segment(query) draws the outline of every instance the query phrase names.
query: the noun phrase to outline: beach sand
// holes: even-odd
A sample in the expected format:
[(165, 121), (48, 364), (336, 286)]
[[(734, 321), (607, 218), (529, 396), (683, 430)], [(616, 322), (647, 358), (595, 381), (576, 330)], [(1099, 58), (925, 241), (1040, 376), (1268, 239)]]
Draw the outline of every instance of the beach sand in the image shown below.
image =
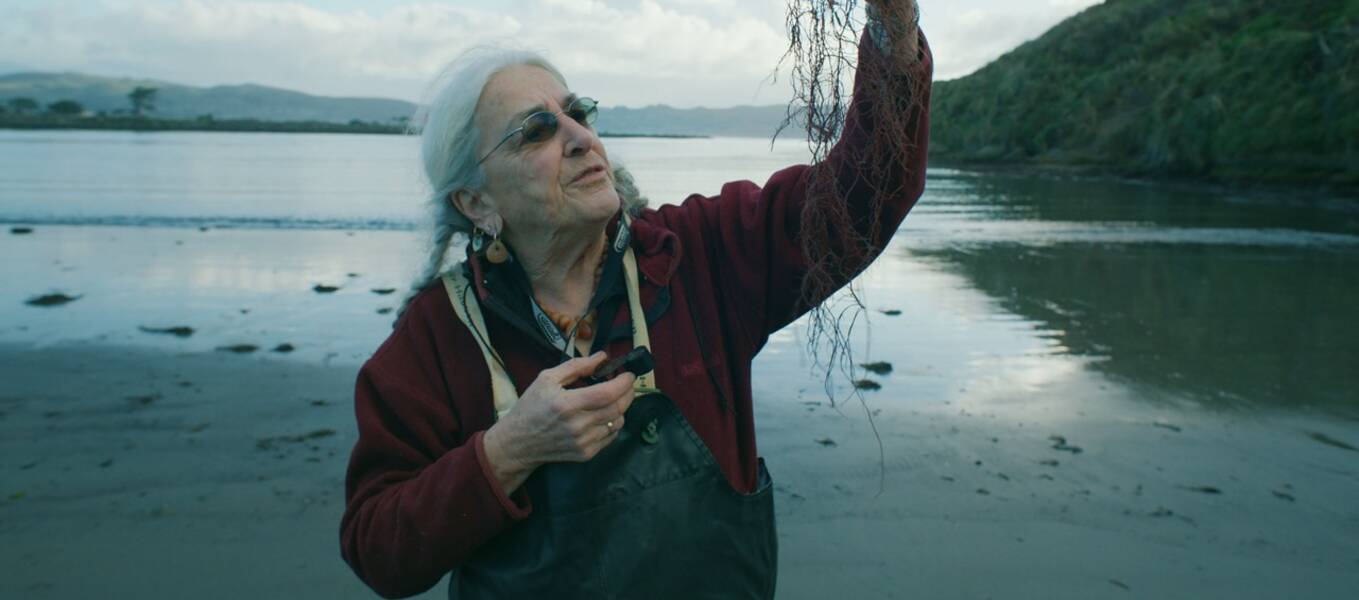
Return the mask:
[[(865, 277), (871, 298), (893, 301), (907, 316), (875, 320), (874, 357), (896, 366), (864, 400), (873, 420), (853, 397), (832, 407), (798, 356), (796, 332), (776, 336), (755, 367), (759, 446), (775, 479), (780, 548), (779, 598), (1229, 598), (1346, 597), (1359, 584), (1359, 422), (1301, 411), (1225, 411), (1199, 407), (1165, 392), (1106, 377), (1088, 361), (1039, 350), (1044, 342), (1026, 325), (985, 312), (964, 283), (893, 254), (891, 278), (878, 271)], [(8, 283), (0, 316), (0, 583), (0, 598), (375, 598), (338, 557), (345, 463), (355, 438), (351, 387), (360, 360), (380, 342), (390, 318), (373, 312), (394, 302), (368, 289), (401, 283), (404, 273), (376, 275), (409, 235), (396, 232), (205, 232), (43, 228), (30, 240), (5, 242), (4, 250), (58, 258), (73, 272), (34, 261), (0, 267)], [(252, 243), (278, 243), (285, 238), (307, 250), (282, 263), (249, 256)], [(23, 298), (56, 289), (86, 296), (64, 307), (22, 306)], [(135, 327), (160, 314), (156, 325), (194, 325), (190, 338), (141, 333)], [(231, 342), (261, 345), (251, 354), (214, 350)], [(330, 281), (348, 286), (332, 295), (312, 292), (311, 285)], [(93, 284), (93, 260), (120, 251)], [(296, 353), (269, 352), (281, 341), (297, 345)], [(443, 582), (421, 597), (445, 597)], [(183, 308), (185, 297), (217, 300)]]
[[(1177, 418), (1175, 422), (1077, 417), (1054, 428), (1040, 414), (933, 410), (901, 417), (880, 412), (875, 422), (890, 453), (880, 472), (876, 441), (855, 405), (843, 405), (843, 415), (814, 399), (805, 404), (767, 403), (760, 406), (760, 439), (777, 484), (781, 598), (904, 598), (1341, 597), (1359, 588), (1358, 453), (1318, 443), (1304, 434), (1318, 424)], [(337, 527), (343, 504), (343, 470), (355, 436), (350, 403), (353, 367), (322, 367), (227, 353), (175, 353), (93, 346), (29, 349), (0, 347), (0, 450), (4, 500), (0, 501), (0, 560), (9, 576), (0, 579), (0, 598), (373, 598), (339, 559)], [(1069, 450), (1056, 450), (1052, 435), (1065, 435)], [(442, 597), (442, 583), (426, 597)]]

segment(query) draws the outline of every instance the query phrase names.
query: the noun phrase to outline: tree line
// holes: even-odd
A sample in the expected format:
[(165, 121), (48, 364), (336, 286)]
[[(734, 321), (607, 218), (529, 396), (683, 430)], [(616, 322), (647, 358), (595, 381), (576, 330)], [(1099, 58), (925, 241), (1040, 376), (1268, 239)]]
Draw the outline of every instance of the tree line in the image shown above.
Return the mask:
[[(85, 116), (87, 112), (85, 107), (80, 102), (70, 99), (62, 99), (47, 104), (45, 112), (38, 101), (30, 97), (15, 97), (7, 100), (0, 108), (0, 114), (27, 115), (43, 114), (66, 117), (74, 117)], [(132, 114), (139, 117), (155, 109), (155, 102), (158, 89), (154, 87), (138, 86), (127, 94)]]
[(92, 113), (76, 100), (64, 99), (49, 103), (45, 108), (36, 100), (30, 97), (11, 98), (0, 104), (0, 127), (20, 129), (83, 129), (149, 131), (221, 131), (256, 132), (400, 134), (406, 133), (406, 118), (393, 119), (393, 123), (368, 122), (355, 119), (345, 123), (314, 121), (271, 121), (256, 119), (217, 119), (211, 114), (204, 114), (192, 119), (151, 117), (147, 113), (154, 112), (158, 89), (154, 87), (138, 86), (126, 95), (130, 108), (109, 114), (105, 110)]

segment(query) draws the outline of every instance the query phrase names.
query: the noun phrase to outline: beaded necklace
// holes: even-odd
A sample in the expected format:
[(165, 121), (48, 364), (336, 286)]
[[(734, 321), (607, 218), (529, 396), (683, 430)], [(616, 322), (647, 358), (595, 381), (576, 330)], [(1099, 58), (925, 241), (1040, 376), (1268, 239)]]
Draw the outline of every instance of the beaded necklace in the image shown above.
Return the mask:
[[(535, 293), (535, 299), (542, 310), (564, 335), (569, 335), (573, 328), (575, 328), (575, 338), (583, 340), (592, 340), (595, 333), (596, 310), (587, 308), (587, 314), (576, 316), (561, 313), (548, 308)], [(593, 275), (592, 290), (596, 290), (602, 275), (603, 265), (608, 254), (607, 250), (601, 253)]]

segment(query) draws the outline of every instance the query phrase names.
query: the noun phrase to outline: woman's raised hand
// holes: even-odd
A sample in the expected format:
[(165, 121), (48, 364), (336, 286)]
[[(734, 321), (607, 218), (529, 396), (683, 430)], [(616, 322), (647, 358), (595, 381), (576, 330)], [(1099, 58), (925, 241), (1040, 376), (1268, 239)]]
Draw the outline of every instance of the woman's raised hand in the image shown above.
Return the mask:
[(506, 493), (512, 493), (540, 465), (555, 462), (587, 462), (616, 438), (623, 424), (623, 415), (632, 403), (634, 375), (626, 372), (606, 382), (573, 389), (565, 389), (569, 385), (593, 373), (608, 357), (603, 351), (587, 357), (577, 358), (541, 372), (510, 411), (484, 434), (483, 443), (487, 460)]
[(918, 55), (919, 49), (917, 24), (918, 16), (918, 6), (916, 0), (866, 0), (872, 18), (876, 19), (885, 27), (892, 46), (890, 53), (897, 53), (901, 56), (913, 59)]

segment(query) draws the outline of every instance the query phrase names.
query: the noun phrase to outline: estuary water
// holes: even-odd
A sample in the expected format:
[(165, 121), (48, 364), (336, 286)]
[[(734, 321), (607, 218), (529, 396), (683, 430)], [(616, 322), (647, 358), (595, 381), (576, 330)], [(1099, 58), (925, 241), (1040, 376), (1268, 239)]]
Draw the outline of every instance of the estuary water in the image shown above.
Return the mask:
[[(884, 255), (862, 279), (872, 327), (860, 339), (872, 356), (937, 376), (939, 398), (973, 392), (956, 382), (984, 379), (998, 369), (1027, 376), (1074, 368), (1125, 385), (1143, 398), (1217, 410), (1296, 410), (1359, 415), (1359, 204), (1342, 199), (1305, 198), (1135, 183), (931, 169), (926, 192)], [(402, 294), (376, 295), (372, 289), (402, 289), (423, 255), (418, 230), (425, 207), (417, 141), (409, 137), (289, 134), (0, 131), (0, 250), (3, 254), (0, 342), (103, 341), (170, 344), (199, 350), (267, 333), (298, 346), (297, 358), (361, 361), (389, 331), (390, 310)], [(653, 204), (678, 202), (691, 193), (715, 194), (727, 180), (763, 181), (777, 169), (807, 160), (806, 148), (794, 139), (605, 139), (611, 158), (628, 166)], [(807, 371), (797, 327), (773, 338), (760, 367), (768, 374)], [(195, 324), (200, 334), (186, 341), (146, 335), (137, 326)], [(57, 310), (24, 305), (36, 294), (64, 290), (82, 299)], [(313, 284), (341, 287), (321, 303)], [(12, 227), (32, 227), (33, 233), (11, 234)]]

